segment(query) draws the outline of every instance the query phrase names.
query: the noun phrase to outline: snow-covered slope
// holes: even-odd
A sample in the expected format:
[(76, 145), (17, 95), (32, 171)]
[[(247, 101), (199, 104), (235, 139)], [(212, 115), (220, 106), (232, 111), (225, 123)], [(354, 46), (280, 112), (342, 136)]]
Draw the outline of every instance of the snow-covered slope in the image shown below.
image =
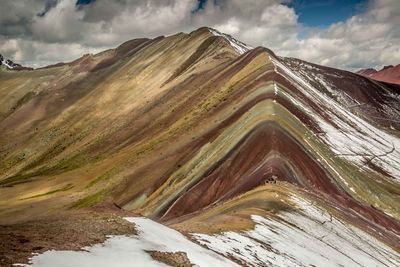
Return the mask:
[[(355, 97), (350, 94), (355, 92), (347, 92), (336, 82), (346, 79), (346, 72), (329, 72), (307, 63), (288, 58), (281, 58), (281, 60), (273, 60), (274, 64), (278, 67), (277, 71), (285, 77), (315, 104), (320, 107), (324, 114), (319, 114), (319, 112), (311, 109), (305, 105), (299, 104), (299, 107), (312, 116), (322, 129), (321, 137), (334, 151), (339, 157), (343, 157), (357, 165), (361, 169), (372, 169), (366, 162), (375, 164), (400, 182), (400, 140), (397, 136), (390, 134), (384, 130), (380, 129), (361, 117), (356, 115), (350, 107), (367, 106), (371, 113), (374, 108), (374, 103), (366, 102), (362, 103)], [(400, 121), (400, 104), (398, 96), (392, 94), (384, 88), (376, 88), (382, 90), (387, 99), (379, 105), (379, 109), (385, 112), (382, 118), (390, 123), (398, 125)], [(362, 116), (368, 117), (365, 111)], [(355, 78), (354, 83), (359, 82)], [(320, 86), (319, 90), (314, 86)]]
[(7, 68), (10, 69), (30, 69), (28, 68), (23, 67), (19, 64), (17, 64), (10, 60), (5, 58), (0, 54), (0, 66), (3, 65)]
[(211, 33), (216, 36), (221, 36), (225, 38), (240, 55), (252, 49), (252, 47), (238, 40), (227, 34), (222, 33), (214, 29), (210, 28), (208, 28)]
[(324, 210), (311, 203), (299, 198), (291, 198), (301, 209), (296, 212), (282, 212), (276, 217), (264, 217), (257, 215), (250, 216), (256, 225), (253, 230), (245, 232), (226, 232), (214, 235), (200, 234), (192, 234), (198, 242), (214, 251), (229, 257), (235, 258), (245, 266), (324, 266), (328, 267), (341, 266), (360, 266), (377, 267), (382, 266), (395, 267), (400, 265), (400, 255), (389, 247), (345, 222), (337, 219)]
[(169, 266), (152, 258), (149, 252), (155, 251), (162, 252), (184, 252), (189, 260), (194, 266), (205, 267), (229, 267), (240, 266), (232, 261), (191, 241), (179, 232), (146, 218), (141, 218), (131, 217), (126, 219), (135, 224), (139, 235), (123, 236), (111, 236), (105, 243), (85, 248), (84, 251), (48, 251), (43, 254), (35, 256), (31, 259), (31, 266), (36, 267), (87, 267), (91, 266), (102, 267), (152, 266)]

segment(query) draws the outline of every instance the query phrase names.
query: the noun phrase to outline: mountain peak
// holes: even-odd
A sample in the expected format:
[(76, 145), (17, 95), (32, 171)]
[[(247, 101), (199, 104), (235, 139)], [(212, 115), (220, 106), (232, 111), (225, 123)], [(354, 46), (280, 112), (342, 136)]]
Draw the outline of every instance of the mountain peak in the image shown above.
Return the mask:
[(400, 64), (395, 66), (391, 65), (384, 66), (381, 70), (377, 70), (372, 68), (362, 69), (356, 72), (356, 73), (361, 75), (372, 79), (390, 83), (399, 84), (400, 82)]
[(7, 69), (20, 70), (26, 69), (30, 69), (32, 68), (23, 67), (22, 65), (15, 63), (9, 59), (4, 58), (0, 53), (0, 66), (4, 65)]
[(15, 64), (15, 62), (14, 64), (11, 60), (7, 59), (5, 59), (0, 53), (0, 65), (3, 65), (10, 69), (13, 69)]
[(222, 33), (215, 29), (211, 28), (207, 28), (208, 31), (215, 36), (221, 36), (225, 38), (239, 54), (243, 54), (252, 49), (254, 48), (236, 39), (230, 35)]
[(383, 71), (387, 69), (393, 68), (395, 66), (391, 65), (387, 65), (385, 66), (380, 70)]
[(214, 36), (219, 36), (225, 39), (235, 50), (237, 52), (241, 55), (254, 48), (240, 41), (228, 34), (223, 33), (213, 28), (209, 27), (201, 27), (191, 33), (192, 34), (196, 33), (201, 34), (210, 34)]

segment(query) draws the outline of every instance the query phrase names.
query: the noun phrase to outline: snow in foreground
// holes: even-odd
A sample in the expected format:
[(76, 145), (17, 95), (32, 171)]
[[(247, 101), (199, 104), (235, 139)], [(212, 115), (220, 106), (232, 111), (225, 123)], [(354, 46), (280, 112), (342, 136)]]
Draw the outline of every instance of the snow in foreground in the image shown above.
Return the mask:
[(279, 212), (279, 218), (267, 218), (256, 215), (251, 216), (256, 225), (253, 230), (237, 232), (227, 232), (215, 235), (199, 234), (192, 234), (193, 238), (209, 250), (191, 241), (180, 233), (163, 225), (146, 218), (125, 218), (135, 224), (139, 235), (125, 236), (112, 236), (104, 243), (85, 248), (85, 251), (48, 251), (42, 254), (34, 256), (31, 260), (32, 266), (45, 267), (85, 267), (94, 266), (98, 267), (147, 266), (168, 266), (153, 259), (146, 251), (177, 252), (186, 252), (190, 262), (196, 266), (212, 267), (239, 266), (221, 254), (235, 259), (247, 266), (369, 266), (400, 266), (400, 255), (396, 252), (381, 242), (357, 228), (333, 217), (324, 210), (315, 206), (307, 200), (294, 197), (292, 199), (300, 209), (298, 212)]
[(84, 249), (87, 251), (48, 251), (42, 254), (35, 256), (31, 259), (32, 266), (43, 267), (90, 267), (94, 266), (99, 267), (153, 266), (168, 266), (153, 259), (146, 251), (176, 252), (181, 251), (186, 252), (191, 263), (197, 266), (214, 266), (218, 267), (227, 266), (238, 266), (238, 265), (219, 255), (192, 242), (180, 233), (161, 224), (155, 222), (149, 219), (132, 217), (126, 219), (135, 224), (138, 231), (138, 235), (126, 236), (112, 236), (103, 244), (98, 244)]
[(254, 214), (252, 218), (256, 225), (254, 230), (243, 232), (226, 232), (218, 235), (194, 234), (193, 237), (200, 243), (217, 252), (237, 259), (247, 266), (359, 266), (377, 267), (382, 266), (400, 266), (400, 255), (384, 244), (355, 227), (337, 220), (325, 211), (304, 200), (297, 198), (292, 198), (301, 208), (301, 212), (283, 212), (279, 215), (280, 219), (268, 219)]

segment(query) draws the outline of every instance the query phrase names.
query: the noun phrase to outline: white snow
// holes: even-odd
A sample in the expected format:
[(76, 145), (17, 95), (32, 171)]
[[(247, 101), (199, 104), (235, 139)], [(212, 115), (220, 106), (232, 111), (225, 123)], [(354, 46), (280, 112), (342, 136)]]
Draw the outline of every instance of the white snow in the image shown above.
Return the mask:
[(275, 96), (278, 95), (278, 88), (275, 82), (274, 85), (274, 94)]
[[(312, 86), (306, 79), (311, 80), (315, 80), (335, 96), (341, 91), (333, 87), (319, 75), (315, 75), (303, 69), (314, 67), (303, 64), (299, 70), (293, 70), (278, 60), (273, 58), (272, 59), (273, 64), (279, 68), (278, 72), (288, 78), (292, 84), (302, 92), (306, 96), (322, 108), (331, 121), (338, 125), (340, 129), (337, 129), (316, 112), (306, 111), (319, 125), (325, 134), (320, 136), (333, 150), (338, 156), (343, 157), (352, 162), (361, 169), (366, 168), (370, 168), (364, 162), (368, 160), (382, 168), (399, 181), (400, 181), (400, 139), (376, 127), (353, 113), (331, 97)], [(341, 101), (347, 98), (341, 96)], [(295, 103), (299, 104), (299, 100)]]
[[(331, 216), (325, 211), (300, 198), (292, 198), (297, 205), (301, 207), (302, 212), (295, 213), (283, 212), (279, 215), (280, 219), (270, 219), (253, 215), (252, 218), (256, 225), (255, 229), (245, 232), (227, 232), (219, 235), (191, 234), (199, 243), (208, 246), (209, 250), (191, 241), (179, 232), (146, 218), (125, 218), (137, 226), (138, 235), (126, 236), (110, 236), (105, 243), (84, 248), (84, 251), (50, 251), (34, 256), (31, 260), (32, 266), (45, 267), (85, 267), (94, 266), (98, 267), (147, 266), (168, 266), (153, 259), (146, 251), (176, 252), (181, 251), (186, 252), (189, 259), (195, 266), (239, 266), (218, 253), (229, 257), (233, 257), (250, 266), (313, 266), (370, 266), (399, 266), (400, 262), (399, 255), (381, 242), (352, 226), (345, 224)], [(19, 263), (14, 266), (24, 266)]]
[(273, 218), (266, 218), (256, 215), (251, 217), (256, 224), (255, 229), (245, 232), (227, 232), (217, 235), (193, 234), (194, 238), (200, 243), (215, 251), (227, 256), (233, 257), (250, 266), (364, 266), (372, 267), (377, 266), (400, 266), (400, 255), (373, 237), (368, 235), (359, 229), (336, 219), (323, 210), (314, 206), (310, 202), (297, 198), (292, 198), (303, 211), (294, 213), (282, 212), (279, 219)]
[[(7, 59), (3, 58), (4, 59), (0, 61), (0, 66), (2, 64), (10, 69), (11, 69), (15, 68), (7, 63)], [(1, 59), (1, 54), (0, 57)]]
[(268, 54), (269, 60), (273, 63), (274, 69), (274, 71), (277, 72), (277, 67), (274, 63), (274, 61), (273, 61), (271, 56), (269, 55)]
[(10, 65), (4, 60), (3, 63), (5, 66), (11, 69), (14, 67)]
[(234, 38), (229, 35), (222, 33), (214, 29), (209, 28), (209, 30), (213, 35), (217, 36), (221, 36), (225, 38), (240, 55), (252, 49), (254, 49), (253, 48)]
[(138, 231), (138, 235), (126, 236), (110, 236), (105, 243), (84, 248), (86, 251), (48, 251), (42, 254), (35, 256), (31, 259), (32, 266), (43, 267), (90, 267), (94, 266), (99, 267), (116, 267), (139, 266), (168, 266), (153, 259), (146, 251), (177, 252), (181, 251), (186, 252), (189, 259), (196, 266), (203, 266), (207, 267), (212, 266), (218, 267), (229, 266), (238, 266), (238, 265), (210, 250), (208, 250), (190, 240), (180, 233), (163, 225), (146, 218), (131, 217), (126, 219), (135, 224)]

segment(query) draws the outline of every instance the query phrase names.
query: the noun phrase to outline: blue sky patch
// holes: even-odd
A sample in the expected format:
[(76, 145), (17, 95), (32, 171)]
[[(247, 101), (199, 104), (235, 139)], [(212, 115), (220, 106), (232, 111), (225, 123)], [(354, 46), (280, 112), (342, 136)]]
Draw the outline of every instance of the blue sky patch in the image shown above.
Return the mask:
[(296, 12), (299, 17), (299, 22), (306, 26), (313, 27), (325, 28), (332, 24), (337, 22), (344, 21), (349, 18), (361, 12), (365, 9), (368, 0), (327, 0), (323, 1), (319, 0), (294, 0), (288, 4), (288, 6), (294, 8)]
[[(194, 13), (198, 12), (202, 10), (204, 10), (205, 7), (209, 1), (207, 0), (197, 0), (197, 4), (196, 9), (191, 12)], [(218, 0), (214, 0), (212, 1), (215, 6), (219, 6)]]
[(76, 3), (76, 5), (87, 5), (93, 2), (95, 2), (95, 0), (77, 0)]
[(195, 11), (203, 10), (207, 2), (207, 0), (197, 0), (197, 7)]

